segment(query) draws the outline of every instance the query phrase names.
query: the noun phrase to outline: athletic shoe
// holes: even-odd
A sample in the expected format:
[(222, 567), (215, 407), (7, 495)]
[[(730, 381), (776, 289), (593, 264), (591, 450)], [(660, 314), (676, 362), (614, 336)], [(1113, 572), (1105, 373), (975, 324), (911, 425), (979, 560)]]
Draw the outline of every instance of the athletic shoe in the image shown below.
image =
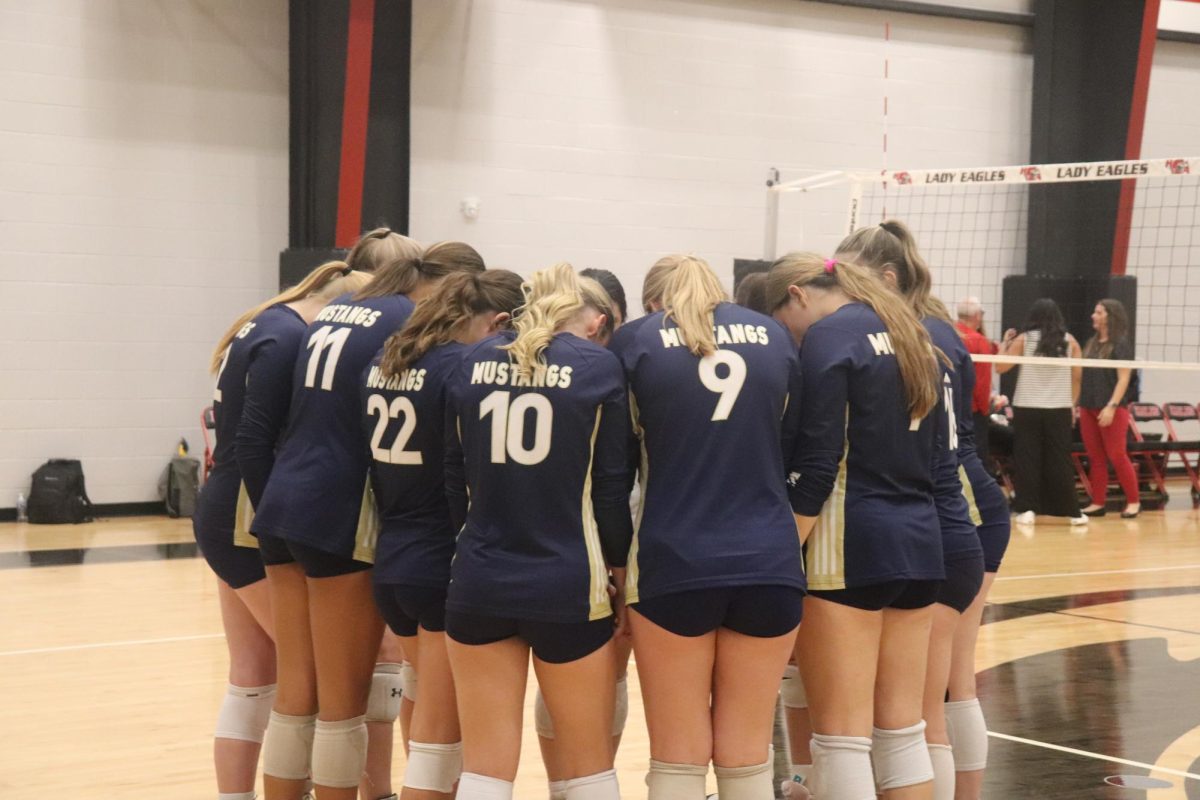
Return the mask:
[(810, 800), (812, 795), (804, 784), (794, 779), (782, 780), (780, 787), (781, 795), (786, 800)]
[(1087, 515), (1081, 514), (1078, 516), (1070, 518), (1070, 524), (1073, 526), (1085, 526), (1089, 524), (1090, 519)]
[(1031, 510), (1017, 514), (1015, 517), (1015, 522), (1024, 525), (1030, 525), (1035, 524), (1036, 514)]

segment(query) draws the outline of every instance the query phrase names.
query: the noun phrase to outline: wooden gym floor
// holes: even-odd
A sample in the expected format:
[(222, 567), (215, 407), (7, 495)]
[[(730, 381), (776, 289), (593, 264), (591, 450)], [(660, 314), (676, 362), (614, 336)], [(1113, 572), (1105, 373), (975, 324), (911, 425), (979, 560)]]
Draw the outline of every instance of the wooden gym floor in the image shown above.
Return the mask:
[[(51, 797), (212, 798), (216, 793), (210, 766), (210, 732), (224, 687), (226, 662), (213, 575), (196, 555), (188, 521), (141, 517), (59, 527), (0, 524), (0, 797), (10, 800)], [(992, 598), (978, 652), (981, 694), (993, 734), (986, 798), (1149, 798), (1153, 800), (1200, 799), (1200, 514), (1177, 502), (1165, 512), (1146, 512), (1139, 520), (1099, 519), (1084, 531), (1056, 522), (1016, 530)], [(617, 764), (625, 797), (643, 797), (648, 749), (637, 682), (630, 681), (630, 719)], [(531, 723), (526, 734), (517, 792), (519, 800), (542, 800), (546, 789)], [(1112, 785), (1117, 776), (1153, 778), (1163, 787), (1147, 790)], [(403, 756), (396, 757), (397, 788), (403, 772)]]

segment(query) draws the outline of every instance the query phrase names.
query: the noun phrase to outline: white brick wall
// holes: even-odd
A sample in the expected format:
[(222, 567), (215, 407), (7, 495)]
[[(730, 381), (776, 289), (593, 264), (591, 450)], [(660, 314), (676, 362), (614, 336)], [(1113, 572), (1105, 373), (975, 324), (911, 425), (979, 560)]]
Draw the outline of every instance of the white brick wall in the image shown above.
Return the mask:
[(211, 397), (211, 380), (202, 370), (217, 335), (239, 312), (271, 292), (276, 282), (278, 252), (287, 245), (287, 5), (285, 0), (164, 2), (142, 0), (0, 0), (0, 337), (0, 507), (10, 507), (38, 464), (50, 457), (81, 457), (94, 502), (152, 501), (160, 471), (182, 435), (201, 453), (200, 413)]
[[(472, 3), (414, 0), (412, 232), (423, 239), (461, 238), (476, 244), (490, 263), (526, 272), (562, 260), (614, 270), (636, 305), (645, 268), (665, 252), (694, 250), (728, 278), (733, 258), (761, 256), (767, 167), (776, 166), (792, 179), (810, 170), (883, 167), (884, 95), (889, 97), (887, 165), (909, 167), (1022, 163), (1028, 155), (1031, 62), (1027, 29), (780, 0), (476, 0)], [(814, 199), (815, 208), (785, 200), (780, 247), (832, 248), (844, 215), (844, 194), (833, 192)], [(469, 195), (481, 199), (479, 219), (466, 221), (458, 202)], [(883, 80), (884, 56), (891, 60), (890, 76)], [(885, 23), (891, 23), (891, 42), (884, 43)], [(1018, 0), (1007, 0), (994, 7), (1018, 7)]]

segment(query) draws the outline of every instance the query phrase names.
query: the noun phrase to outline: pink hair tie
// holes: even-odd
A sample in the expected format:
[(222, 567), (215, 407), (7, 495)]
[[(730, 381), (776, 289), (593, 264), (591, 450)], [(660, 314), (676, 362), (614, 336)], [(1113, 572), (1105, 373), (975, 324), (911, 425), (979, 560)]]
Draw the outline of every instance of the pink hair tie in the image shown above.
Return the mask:
[(824, 262), (824, 270), (826, 274), (833, 274), (837, 263), (835, 259), (826, 259)]

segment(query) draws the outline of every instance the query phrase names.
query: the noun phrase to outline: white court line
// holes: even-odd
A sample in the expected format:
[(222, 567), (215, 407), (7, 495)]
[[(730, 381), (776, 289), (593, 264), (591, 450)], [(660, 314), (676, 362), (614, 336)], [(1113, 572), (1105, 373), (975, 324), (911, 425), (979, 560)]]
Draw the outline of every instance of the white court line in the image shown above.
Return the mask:
[(65, 652), (83, 650), (177, 642), (203, 640), (223, 637), (224, 633), (212, 633), (154, 639), (128, 640), (59, 646), (6, 651), (0, 651), (0, 657), (48, 653)]
[(1121, 758), (1104, 755), (1025, 738), (1013, 736), (989, 730), (987, 735), (1000, 739), (1091, 758), (1098, 760), (1142, 768), (1155, 772), (1170, 774), (1179, 777), (1200, 780), (1200, 774), (1193, 773)]
[(1195, 569), (1200, 569), (1200, 564), (1191, 564), (1189, 565), (1181, 565), (1157, 567), (1095, 571), (1051, 573), (1045, 574), (1010, 576), (998, 576), (995, 581), (1010, 581), (1049, 578), (1080, 577), (1125, 574), (1173, 571)]

